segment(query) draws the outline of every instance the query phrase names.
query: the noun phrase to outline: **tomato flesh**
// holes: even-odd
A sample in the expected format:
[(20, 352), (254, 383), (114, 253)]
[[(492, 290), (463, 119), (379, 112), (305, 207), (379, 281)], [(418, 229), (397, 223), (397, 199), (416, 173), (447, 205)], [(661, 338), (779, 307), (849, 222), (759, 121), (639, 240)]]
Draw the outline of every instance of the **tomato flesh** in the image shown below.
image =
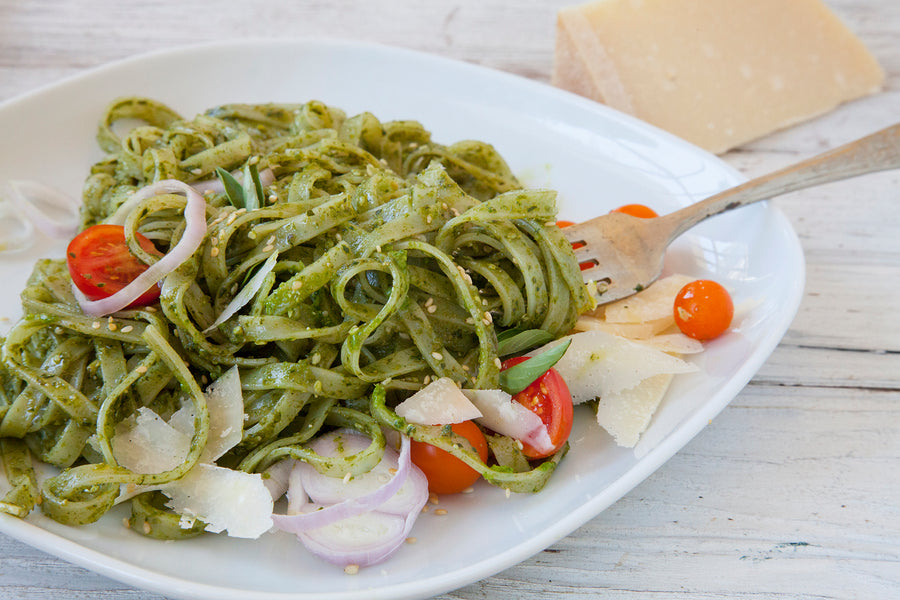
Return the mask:
[[(564, 445), (570, 435), (573, 422), (573, 404), (570, 392), (563, 378), (556, 370), (551, 368), (522, 391), (513, 396), (513, 400), (518, 402), (539, 416), (546, 427), (553, 447), (550, 451), (542, 452), (523, 441), (523, 452), (528, 458), (535, 459), (552, 455)], [(510, 358), (502, 364), (505, 369), (529, 359), (525, 357)]]
[[(459, 493), (473, 485), (479, 479), (480, 474), (455, 456), (439, 448), (424, 442), (412, 441), (411, 446), (411, 460), (424, 474), (428, 481), (429, 490), (434, 493), (443, 494)], [(477, 425), (471, 421), (464, 421), (450, 426), (453, 432), (464, 437), (470, 442), (482, 461), (486, 463), (488, 456), (488, 448), (486, 439)]]
[(618, 212), (641, 218), (654, 218), (659, 215), (652, 209), (642, 204), (626, 204), (615, 209), (611, 212)]
[(685, 335), (701, 341), (709, 340), (717, 337), (723, 333), (730, 327), (734, 312), (733, 302), (727, 290), (715, 281), (707, 280), (696, 280), (685, 285), (676, 296), (674, 303), (673, 312), (676, 324)]
[[(74, 283), (87, 298), (95, 300), (111, 296), (123, 288), (147, 269), (148, 265), (142, 262), (129, 251), (122, 226), (106, 224), (90, 226), (77, 235), (68, 246), (66, 255), (68, 269)], [(132, 303), (130, 307), (144, 306), (156, 302), (160, 294), (159, 286), (154, 285)], [(140, 245), (146, 251), (158, 256), (162, 256), (149, 239), (139, 233), (135, 233)]]

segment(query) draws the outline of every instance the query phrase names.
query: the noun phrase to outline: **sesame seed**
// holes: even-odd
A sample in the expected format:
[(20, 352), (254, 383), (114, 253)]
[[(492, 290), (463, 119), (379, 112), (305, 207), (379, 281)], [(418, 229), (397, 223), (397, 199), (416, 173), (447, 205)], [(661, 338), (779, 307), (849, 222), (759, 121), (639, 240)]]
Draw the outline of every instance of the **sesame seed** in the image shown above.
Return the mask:
[(303, 283), (301, 280), (294, 280), (291, 284), (292, 291), (293, 290), (298, 290), (302, 287)]
[(380, 253), (382, 252), (382, 248), (381, 245), (377, 245), (376, 248), (376, 252)]
[(132, 325), (127, 325), (121, 329), (122, 333), (129, 333), (134, 330)]
[(99, 329), (101, 326), (100, 322), (98, 321), (94, 321), (91, 326), (94, 329)]
[(445, 509), (436, 509), (433, 513), (437, 516), (443, 516), (448, 514), (448, 511)]
[(314, 391), (316, 394), (320, 394), (323, 390), (323, 385), (321, 381), (320, 380), (316, 380), (313, 387)]
[(455, 207), (451, 207), (450, 209), (451, 213), (458, 217), (459, 215), (460, 217), (460, 213)]
[(247, 233), (247, 238), (253, 240), (257, 239), (258, 235), (255, 231), (251, 231)]
[(462, 364), (462, 369), (467, 372), (470, 371), (470, 367), (469, 366), (464, 364), (463, 366)]
[(336, 233), (335, 235), (335, 239), (338, 241), (342, 241), (342, 236), (340, 233)]
[(494, 360), (494, 364), (499, 368), (503, 367), (502, 366), (502, 363), (500, 359), (497, 357), (495, 357)]
[(118, 327), (114, 322), (110, 322), (107, 326), (109, 331), (116, 331)]
[(191, 170), (191, 173), (194, 175), (201, 175), (203, 172), (204, 171), (200, 168), (195, 168)]
[(259, 156), (253, 155), (248, 161), (249, 165), (254, 165), (258, 164), (260, 160)]
[(421, 512), (423, 513), (427, 513), (430, 509), (430, 507), (426, 504), (422, 506)]
[(342, 482), (345, 484), (349, 483), (349, 482), (352, 478), (352, 474), (349, 472), (348, 471), (342, 479)]
[(488, 321), (488, 322), (492, 322), (492, 315), (489, 311), (485, 311), (484, 314), (484, 319)]
[(345, 565), (344, 570), (345, 574), (352, 575), (356, 575), (359, 571), (359, 565), (351, 564), (346, 566)]
[(448, 206), (446, 202), (443, 202), (441, 206), (443, 210), (448, 210), (449, 207)]
[(404, 541), (408, 544), (414, 544), (417, 542), (417, 538), (415, 537), (407, 537)]
[(432, 215), (428, 214), (426, 217), (425, 222), (426, 220), (426, 224), (430, 224), (432, 221), (433, 220)]
[(511, 494), (511, 490), (508, 488), (505, 489), (505, 494), (506, 498), (510, 498)]
[(143, 365), (139, 365), (136, 369), (137, 372), (141, 374), (142, 374), (146, 373), (148, 369), (147, 366)]
[(397, 473), (398, 471), (398, 469), (392, 467), (388, 469), (388, 472), (393, 475)]
[(270, 252), (274, 250), (274, 246), (270, 244), (268, 245), (267, 245), (263, 248), (263, 252)]
[(273, 203), (277, 202), (278, 198), (276, 194), (272, 194), (268, 196), (268, 199), (269, 203)]
[(437, 309), (436, 305), (431, 305), (426, 307), (426, 309), (428, 313), (435, 313)]
[(430, 375), (425, 375), (423, 379), (423, 383), (424, 385), (428, 385), (430, 383), (431, 377)]
[(443, 359), (443, 357), (441, 353), (436, 352), (432, 352), (431, 355), (434, 359), (439, 361)]
[(210, 243), (212, 246), (216, 246), (219, 244), (219, 240), (218, 237), (214, 236), (213, 235), (210, 239)]
[(148, 306), (144, 309), (148, 312), (154, 313), (158, 310), (153, 306)]
[(439, 504), (439, 498), (437, 494), (433, 492), (432, 491), (429, 495), (429, 501), (430, 503), (435, 505)]
[(463, 492), (460, 493), (466, 494), (470, 494), (474, 492), (474, 487), (471, 487), (471, 486), (461, 491)]
[(143, 531), (145, 535), (149, 535), (151, 531), (151, 527), (149, 523), (145, 521), (143, 524)]
[(426, 308), (434, 303), (433, 297), (429, 297), (426, 301), (424, 305)]
[(219, 251), (219, 247), (215, 246), (211, 248), (210, 252), (210, 256), (214, 258), (218, 256), (220, 251)]

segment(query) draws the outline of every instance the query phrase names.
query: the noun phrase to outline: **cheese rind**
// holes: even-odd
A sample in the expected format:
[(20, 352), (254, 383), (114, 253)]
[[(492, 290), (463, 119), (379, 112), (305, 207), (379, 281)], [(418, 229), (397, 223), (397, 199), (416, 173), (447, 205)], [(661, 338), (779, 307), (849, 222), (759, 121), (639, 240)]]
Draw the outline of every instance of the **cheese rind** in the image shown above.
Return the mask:
[(841, 103), (879, 90), (884, 82), (884, 72), (867, 49), (820, 0), (601, 0), (559, 10), (553, 83), (649, 122), (717, 154), (769, 133), (829, 111)]

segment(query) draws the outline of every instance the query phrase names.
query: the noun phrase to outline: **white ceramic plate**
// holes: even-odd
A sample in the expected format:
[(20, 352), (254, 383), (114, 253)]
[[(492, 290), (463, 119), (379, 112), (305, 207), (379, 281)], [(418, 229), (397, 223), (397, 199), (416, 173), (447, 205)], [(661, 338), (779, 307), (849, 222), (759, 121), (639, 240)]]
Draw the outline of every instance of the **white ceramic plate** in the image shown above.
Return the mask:
[[(269, 534), (253, 542), (212, 535), (173, 544), (148, 539), (123, 528), (120, 511), (91, 526), (71, 528), (58, 525), (35, 511), (26, 521), (0, 515), (0, 530), (43, 550), (116, 579), (173, 597), (227, 600), (398, 599), (428, 597), (492, 575), (542, 550), (601, 512), (644, 479), (696, 435), (747, 383), (778, 343), (793, 318), (801, 296), (805, 271), (799, 242), (782, 213), (762, 203), (712, 219), (679, 240), (671, 250), (666, 269), (715, 278), (731, 288), (738, 304), (749, 301), (753, 308), (741, 316), (734, 331), (708, 345), (708, 350), (696, 359), (702, 370), (678, 377), (636, 451), (617, 448), (584, 408), (578, 411), (569, 454), (542, 493), (507, 497), (502, 491), (483, 484), (472, 494), (441, 499), (447, 516), (422, 515), (413, 531), (419, 542), (405, 546), (386, 563), (350, 576), (310, 555), (288, 534)], [(561, 217), (579, 221), (625, 203), (642, 202), (663, 213), (740, 182), (742, 177), (715, 157), (643, 123), (557, 89), (496, 71), (399, 49), (330, 41), (269, 41), (202, 46), (144, 56), (106, 66), (0, 105), (0, 179), (35, 179), (77, 195), (90, 165), (101, 156), (93, 140), (97, 122), (107, 102), (122, 95), (145, 95), (159, 99), (187, 116), (226, 102), (302, 102), (314, 98), (343, 108), (350, 114), (367, 110), (384, 120), (406, 118), (422, 121), (440, 143), (475, 138), (493, 143), (527, 184), (559, 189)], [(0, 258), (0, 316), (17, 317), (18, 295), (35, 257), (44, 252), (62, 256), (62, 245), (42, 241), (26, 256)]]

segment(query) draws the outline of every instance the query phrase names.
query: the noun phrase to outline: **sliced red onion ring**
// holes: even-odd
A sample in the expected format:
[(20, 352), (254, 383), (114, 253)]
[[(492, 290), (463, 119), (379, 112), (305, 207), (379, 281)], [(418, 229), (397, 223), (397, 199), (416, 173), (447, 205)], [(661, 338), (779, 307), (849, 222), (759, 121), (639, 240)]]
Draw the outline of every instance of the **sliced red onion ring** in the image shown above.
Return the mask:
[[(272, 515), (276, 527), (295, 533), (308, 550), (327, 561), (341, 566), (354, 565), (362, 567), (378, 563), (392, 555), (404, 542), (428, 498), (427, 481), (421, 471), (410, 463), (410, 443), (407, 437), (401, 435), (401, 451), (399, 456), (390, 448), (386, 449), (385, 456), (379, 464), (368, 473), (346, 482), (340, 479), (322, 475), (305, 463), (298, 463), (292, 472), (289, 496), (298, 488), (318, 502), (300, 507), (303, 513), (296, 515)], [(318, 453), (325, 455), (352, 454), (366, 448), (370, 442), (368, 438), (351, 430), (343, 430), (318, 439), (314, 444)], [(343, 489), (344, 499), (329, 506), (325, 498), (338, 498)], [(380, 485), (381, 480), (394, 469), (396, 463), (396, 472), (393, 478)], [(384, 501), (382, 497), (395, 488), (398, 481), (404, 484)], [(377, 487), (372, 493), (364, 494), (374, 483)], [(377, 506), (376, 510), (361, 510), (368, 506)], [(340, 436), (340, 450), (337, 449), (337, 436)], [(294, 481), (296, 473), (300, 473), (299, 482)], [(346, 498), (347, 494), (356, 498)]]
[[(376, 510), (398, 492), (413, 468), (410, 459), (410, 442), (406, 436), (402, 436), (397, 471), (393, 477), (370, 493), (354, 498), (348, 498), (342, 501), (320, 509), (295, 515), (283, 515), (273, 514), (273, 521), (279, 529), (296, 534), (330, 525), (342, 520)], [(340, 430), (328, 435), (339, 436), (361, 435), (349, 430)], [(424, 492), (424, 499), (427, 500), (427, 486)]]
[[(366, 495), (384, 484), (399, 471), (399, 458), (396, 452), (389, 447), (380, 462), (368, 472), (345, 481), (339, 478), (322, 475), (309, 464), (301, 462), (297, 464), (295, 471), (299, 474), (300, 484), (312, 502), (322, 505), (332, 505), (349, 498), (356, 498)], [(378, 506), (378, 511), (398, 515), (404, 515), (418, 506), (426, 498), (427, 480), (422, 472), (416, 468), (410, 468), (406, 479), (396, 493)], [(365, 450), (371, 442), (367, 436), (355, 434), (343, 435), (340, 439), (342, 454), (347, 455)], [(333, 448), (335, 440), (326, 438), (325, 440), (317, 440), (312, 446), (317, 453), (330, 456), (335, 454), (322, 446)]]
[(186, 226), (184, 233), (178, 243), (164, 256), (118, 292), (106, 298), (93, 301), (88, 299), (73, 285), (73, 290), (84, 313), (89, 316), (104, 316), (126, 308), (145, 292), (184, 262), (200, 247), (206, 234), (206, 201), (192, 187), (178, 180), (163, 180), (139, 190), (117, 210), (108, 222), (122, 224), (130, 211), (142, 200), (163, 194), (185, 194), (187, 201), (184, 211)]
[(244, 306), (252, 300), (262, 286), (267, 275), (273, 270), (276, 265), (278, 256), (278, 252), (273, 252), (263, 264), (262, 266), (224, 309), (217, 319), (207, 328), (203, 330), (204, 334), (208, 333), (239, 311)]
[(304, 546), (310, 551), (327, 561), (340, 566), (355, 565), (362, 567), (368, 566), (381, 562), (390, 556), (401, 546), (408, 535), (422, 507), (404, 517), (376, 511), (353, 517), (323, 528), (302, 533), (299, 537)]
[(7, 183), (12, 207), (28, 219), (41, 231), (48, 236), (56, 238), (71, 238), (76, 232), (80, 223), (79, 208), (79, 200), (71, 197), (54, 188), (34, 181), (20, 180), (12, 180)]
[[(198, 193), (203, 194), (209, 192), (217, 194), (224, 192), (224, 186), (218, 177), (206, 179), (193, 182), (191, 185)], [(268, 167), (259, 172), (260, 184), (265, 187), (274, 182), (275, 178), (273, 171)], [(241, 183), (243, 175), (243, 170), (236, 170), (231, 173)]]
[(461, 392), (482, 412), (483, 416), (474, 420), (479, 423), (498, 433), (527, 443), (540, 452), (553, 452), (554, 446), (550, 439), (547, 427), (538, 415), (519, 403), (512, 400), (512, 396), (501, 390), (472, 390), (466, 389)]
[(0, 205), (0, 254), (14, 253), (26, 250), (34, 244), (34, 227), (30, 221), (22, 216), (9, 202), (3, 201)]

